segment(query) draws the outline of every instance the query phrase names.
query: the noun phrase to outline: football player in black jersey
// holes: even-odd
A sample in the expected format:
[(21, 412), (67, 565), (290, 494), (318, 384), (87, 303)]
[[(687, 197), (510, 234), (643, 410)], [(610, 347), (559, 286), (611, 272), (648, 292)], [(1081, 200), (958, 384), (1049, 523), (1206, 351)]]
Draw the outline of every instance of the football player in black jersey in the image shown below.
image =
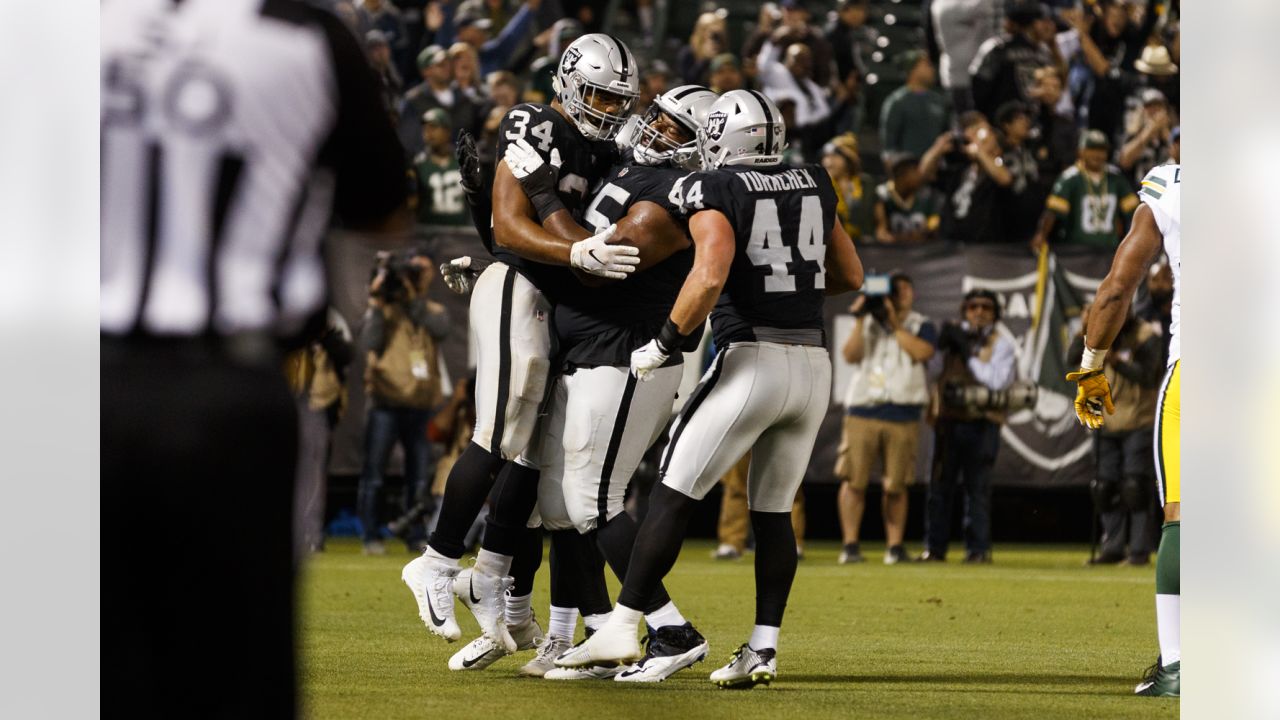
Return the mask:
[(631, 354), (631, 370), (642, 382), (665, 363), (710, 314), (718, 354), (673, 426), (661, 463), (661, 481), (654, 489), (619, 598), (609, 621), (588, 640), (561, 656), (556, 664), (569, 667), (633, 660), (641, 656), (635, 633), (646, 601), (677, 559), (687, 522), (696, 504), (747, 450), (752, 454), (747, 487), (756, 542), (756, 614), (754, 631), (727, 666), (712, 673), (711, 679), (722, 687), (746, 687), (769, 682), (776, 676), (777, 639), (797, 560), (789, 515), (830, 397), (831, 365), (824, 338), (823, 296), (859, 288), (863, 269), (848, 235), (836, 218), (836, 196), (828, 174), (818, 165), (790, 166), (781, 162), (786, 127), (775, 104), (756, 91), (730, 91), (716, 101), (697, 139), (704, 171), (683, 178), (673, 192), (687, 216), (695, 250), (694, 264), (667, 320), (655, 338)]
[[(476, 398), (477, 418), (472, 441), (450, 472), (437, 526), (423, 555), (406, 565), (401, 576), (413, 593), (427, 629), (451, 642), (461, 636), (452, 605), (455, 593), (470, 608), (493, 647), (507, 653), (533, 645), (541, 633), (527, 608), (531, 588), (517, 588), (522, 595), (511, 612), (521, 638), (512, 636), (504, 612), (513, 556), (530, 541), (525, 527), (536, 499), (537, 468), (515, 461), (526, 448), (534, 432), (551, 365), (550, 310), (560, 294), (581, 286), (570, 274), (569, 268), (604, 278), (623, 279), (639, 262), (637, 248), (607, 242), (611, 233), (554, 235), (541, 228), (540, 214), (505, 165), (499, 163), (493, 180), (493, 235), (483, 234), (496, 261), (475, 279), (469, 321), (477, 362)], [(617, 159), (612, 140), (639, 92), (636, 62), (627, 46), (607, 34), (588, 34), (571, 43), (561, 58), (556, 79), (557, 99), (550, 105), (521, 104), (510, 109), (500, 125), (499, 152), (511, 141), (525, 140), (557, 171), (557, 198), (573, 215), (584, 212), (588, 187)], [(503, 483), (512, 486), (512, 508), (492, 507), (476, 568), (462, 573), (459, 566), (466, 531), (483, 505), (501, 470)], [(479, 659), (454, 656), (460, 668), (473, 666)]]
[[(637, 245), (641, 249), (639, 271), (624, 281), (611, 283), (563, 299), (556, 305), (555, 324), (562, 362), (544, 423), (534, 443), (538, 449), (535, 459), (542, 470), (538, 506), (544, 527), (553, 533), (580, 533), (591, 537), (620, 579), (624, 579), (638, 528), (623, 506), (627, 486), (642, 457), (666, 426), (683, 372), (681, 353), (676, 353), (652, 373), (651, 382), (641, 383), (629, 371), (631, 351), (661, 330), (692, 263), (693, 251), (672, 192), (676, 182), (698, 165), (695, 139), (717, 95), (702, 86), (690, 85), (675, 88), (657, 97), (627, 144), (630, 156), (611, 170), (586, 211), (585, 224), (597, 233), (616, 223), (615, 240)], [(550, 680), (610, 677), (626, 682), (658, 682), (706, 657), (707, 641), (684, 619), (660, 583), (644, 607), (650, 635), (645, 656), (632, 667), (551, 668), (543, 675)], [(556, 205), (554, 174), (528, 144), (520, 140), (507, 145), (504, 159), (535, 204)], [(548, 664), (572, 642), (553, 631), (536, 660)], [(548, 225), (574, 222), (562, 208), (549, 217)], [(701, 334), (690, 336), (693, 350)]]

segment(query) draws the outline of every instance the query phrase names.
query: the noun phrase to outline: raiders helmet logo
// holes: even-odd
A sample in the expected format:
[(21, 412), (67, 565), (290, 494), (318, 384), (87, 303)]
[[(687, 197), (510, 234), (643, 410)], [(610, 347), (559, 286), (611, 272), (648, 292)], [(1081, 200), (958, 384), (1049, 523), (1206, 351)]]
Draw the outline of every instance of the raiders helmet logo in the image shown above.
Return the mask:
[(575, 68), (582, 56), (582, 52), (576, 48), (570, 48), (565, 51), (562, 58), (561, 67), (561, 73), (569, 73)]
[(723, 134), (727, 120), (727, 113), (720, 111), (716, 111), (708, 116), (706, 122), (706, 135), (711, 139), (715, 141), (719, 141)]

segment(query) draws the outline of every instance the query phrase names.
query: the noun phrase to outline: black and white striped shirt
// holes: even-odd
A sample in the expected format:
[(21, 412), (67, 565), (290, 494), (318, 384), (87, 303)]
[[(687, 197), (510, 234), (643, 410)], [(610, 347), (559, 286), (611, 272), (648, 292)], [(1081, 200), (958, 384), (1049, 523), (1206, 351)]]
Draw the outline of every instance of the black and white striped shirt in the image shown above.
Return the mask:
[(405, 192), (401, 150), (358, 41), (336, 17), (293, 0), (107, 0), (101, 11), (101, 244), (100, 324), (103, 335), (193, 336), (250, 333), (292, 334), (324, 307), (327, 293), (319, 242), (335, 211), (345, 223), (356, 226), (382, 219), (402, 203)]

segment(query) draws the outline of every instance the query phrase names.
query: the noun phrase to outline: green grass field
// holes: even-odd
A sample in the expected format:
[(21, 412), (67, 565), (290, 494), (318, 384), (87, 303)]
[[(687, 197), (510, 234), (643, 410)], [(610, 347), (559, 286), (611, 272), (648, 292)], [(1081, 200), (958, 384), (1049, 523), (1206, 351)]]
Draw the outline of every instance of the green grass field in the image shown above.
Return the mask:
[[(412, 557), (402, 551), (376, 558), (361, 556), (355, 542), (331, 542), (328, 551), (313, 558), (302, 581), (301, 643), (303, 692), (307, 718), (322, 719), (457, 717), (461, 718), (654, 719), (745, 717), (792, 718), (1176, 718), (1178, 701), (1132, 697), (1131, 687), (1156, 656), (1152, 568), (1084, 568), (1087, 547), (997, 546), (992, 566), (965, 566), (954, 557), (947, 565), (881, 565), (882, 547), (864, 546), (868, 564), (837, 566), (835, 543), (812, 543), (800, 565), (780, 641), (779, 678), (771, 687), (742, 692), (719, 690), (705, 679), (750, 633), (754, 607), (752, 557), (734, 562), (710, 560), (711, 543), (691, 540), (667, 582), (673, 598), (711, 643), (709, 659), (661, 684), (638, 686), (611, 682), (565, 683), (519, 678), (514, 671), (532, 654), (522, 653), (475, 674), (449, 672), (445, 661), (462, 643), (447, 644), (429, 634), (418, 619), (415, 601), (400, 580), (400, 567)], [(547, 591), (545, 565), (535, 592), (536, 613), (546, 620)], [(477, 631), (468, 611), (458, 605), (465, 641)]]

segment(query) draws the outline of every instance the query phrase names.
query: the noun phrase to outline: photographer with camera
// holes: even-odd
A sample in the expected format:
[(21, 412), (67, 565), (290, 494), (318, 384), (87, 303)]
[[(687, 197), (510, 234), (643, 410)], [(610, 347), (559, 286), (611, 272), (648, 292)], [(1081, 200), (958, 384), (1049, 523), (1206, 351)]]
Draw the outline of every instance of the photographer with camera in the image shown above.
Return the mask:
[(397, 440), (404, 450), (404, 474), (409, 498), (420, 496), (429, 478), (430, 446), (425, 432), (433, 410), (443, 400), (437, 343), (447, 335), (450, 323), (448, 313), (442, 305), (426, 298), (436, 272), (433, 262), (423, 251), (415, 250), (404, 253), (379, 252), (369, 290), (369, 307), (364, 316), (359, 347), (366, 352), (365, 385), (367, 405), (363, 466), (358, 488), (357, 504), (366, 554), (384, 554), (379, 516), (384, 467)]
[(913, 309), (914, 283), (906, 274), (898, 273), (892, 276), (866, 275), (863, 293), (853, 303), (849, 311), (856, 317), (854, 329), (843, 346), (843, 358), (854, 366), (844, 402), (846, 408), (841, 445), (837, 457), (835, 475), (843, 481), (837, 499), (844, 546), (838, 561), (843, 564), (863, 561), (859, 548), (859, 530), (865, 507), (866, 491), (873, 464), (880, 458), (884, 467), (882, 505), (886, 537), (885, 564), (894, 564), (908, 559), (903, 543), (908, 507), (908, 488), (914, 480), (921, 418), (929, 397), (925, 364), (934, 355), (937, 330), (934, 324)]
[[(1165, 368), (1166, 348), (1159, 323), (1143, 321), (1134, 315), (1127, 319), (1104, 361), (1104, 373), (1109, 383), (1116, 412), (1109, 416), (1104, 427), (1093, 433), (1095, 473), (1090, 489), (1101, 530), (1100, 549), (1096, 556), (1091, 555), (1089, 564), (1115, 564), (1146, 565), (1155, 548), (1156, 532), (1155, 461), (1152, 445), (1158, 395)], [(1068, 366), (1083, 353), (1085, 345), (1084, 333), (1090, 308), (1086, 305), (1080, 331), (1067, 352)]]
[(965, 563), (991, 563), (990, 513), (991, 493), (991, 472), (999, 448), (1000, 428), (1008, 411), (1034, 404), (1034, 384), (1015, 384), (1016, 350), (1012, 341), (997, 330), (1000, 312), (998, 297), (991, 290), (976, 288), (965, 294), (961, 309), (963, 322), (948, 322), (941, 328), (937, 346), (942, 352), (942, 369), (939, 381), (941, 403), (936, 415), (933, 469), (928, 494), (925, 533), (926, 548), (919, 561), (944, 561), (949, 543), (953, 496), (958, 483), (964, 483)]

